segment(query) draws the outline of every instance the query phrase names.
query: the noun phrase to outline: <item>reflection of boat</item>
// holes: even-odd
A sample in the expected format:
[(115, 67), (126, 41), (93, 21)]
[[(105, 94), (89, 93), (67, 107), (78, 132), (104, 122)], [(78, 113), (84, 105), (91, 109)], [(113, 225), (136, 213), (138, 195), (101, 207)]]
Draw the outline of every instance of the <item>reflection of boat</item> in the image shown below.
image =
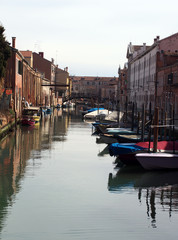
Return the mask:
[(123, 189), (125, 187), (129, 188), (131, 187), (136, 189), (140, 189), (155, 188), (159, 188), (159, 189), (172, 186), (177, 186), (178, 189), (178, 171), (144, 171), (141, 167), (133, 166), (126, 166), (118, 170), (117, 175), (114, 175), (110, 173), (108, 183), (108, 190), (111, 191), (119, 191)]
[(66, 101), (68, 102), (64, 102), (62, 105), (63, 108), (74, 108), (75, 107), (75, 103), (70, 101)]
[(21, 120), (22, 125), (27, 125), (31, 126), (40, 121), (40, 108), (36, 107), (27, 107), (29, 108), (24, 108), (22, 112), (22, 122)]
[(120, 169), (119, 170), (116, 175), (114, 175), (111, 173), (109, 174), (108, 185), (108, 190), (112, 192), (119, 192), (123, 190), (124, 189), (128, 189), (133, 188), (136, 180), (140, 178), (141, 174), (145, 173), (144, 172), (142, 168), (137, 166), (126, 166)]
[(143, 173), (137, 181), (135, 181), (134, 187), (137, 188), (153, 188), (167, 187), (171, 185), (178, 185), (178, 171), (174, 170), (176, 171), (147, 171)]
[(147, 170), (164, 169), (178, 169), (178, 154), (165, 153), (161, 153), (155, 152), (157, 153), (140, 153), (136, 154), (136, 158), (142, 166), (143, 168)]
[(99, 156), (103, 156), (109, 154), (109, 146), (108, 145), (97, 155)]
[(127, 167), (122, 168), (118, 171), (116, 175), (109, 174), (108, 186), (108, 190), (112, 193), (132, 192), (134, 189), (138, 191), (138, 199), (141, 203), (145, 198), (145, 204), (140, 205), (146, 207), (146, 215), (150, 218), (152, 227), (156, 228), (156, 217), (157, 219), (161, 210), (165, 212), (166, 210), (171, 218), (172, 212), (178, 212), (178, 171), (144, 171), (143, 169), (129, 166), (125, 166)]

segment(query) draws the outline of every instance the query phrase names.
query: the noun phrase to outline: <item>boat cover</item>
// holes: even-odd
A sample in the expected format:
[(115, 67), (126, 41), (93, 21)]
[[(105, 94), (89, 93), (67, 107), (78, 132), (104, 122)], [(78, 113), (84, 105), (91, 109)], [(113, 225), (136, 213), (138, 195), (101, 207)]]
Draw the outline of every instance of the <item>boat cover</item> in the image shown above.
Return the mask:
[[(157, 145), (157, 149), (162, 150), (174, 150), (172, 149), (178, 150), (178, 143), (177, 141), (173, 142), (175, 141), (158, 141)], [(140, 146), (145, 148), (149, 148), (149, 142), (140, 142), (135, 145)], [(154, 143), (152, 142), (150, 142), (150, 148), (153, 148)]]
[(127, 144), (127, 145), (116, 143), (114, 143), (109, 146), (109, 150), (110, 156), (117, 156), (122, 154), (126, 154), (133, 153), (139, 151), (146, 149), (145, 148), (138, 146), (134, 144)]
[(98, 110), (104, 110), (104, 108), (92, 108), (88, 110), (88, 113)]

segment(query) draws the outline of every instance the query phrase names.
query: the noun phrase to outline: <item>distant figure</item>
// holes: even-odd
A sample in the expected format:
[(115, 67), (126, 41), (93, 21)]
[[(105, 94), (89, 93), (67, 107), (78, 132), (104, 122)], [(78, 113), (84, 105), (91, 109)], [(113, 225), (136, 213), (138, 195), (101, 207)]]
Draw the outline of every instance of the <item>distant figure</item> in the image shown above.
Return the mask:
[(30, 106), (28, 102), (29, 101), (25, 101), (25, 107), (29, 107)]
[(29, 105), (28, 101), (25, 100), (25, 96), (22, 100), (22, 105), (23, 103), (24, 107), (29, 107)]

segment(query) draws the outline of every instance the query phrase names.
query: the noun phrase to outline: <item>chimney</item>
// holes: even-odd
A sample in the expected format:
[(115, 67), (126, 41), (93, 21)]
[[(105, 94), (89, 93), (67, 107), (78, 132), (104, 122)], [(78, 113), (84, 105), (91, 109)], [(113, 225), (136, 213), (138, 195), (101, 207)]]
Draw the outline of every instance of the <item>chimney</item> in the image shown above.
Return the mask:
[(44, 52), (39, 52), (39, 54), (43, 59), (44, 57)]
[(54, 58), (51, 58), (51, 61), (53, 65), (54, 63)]
[(12, 37), (12, 47), (15, 48), (16, 46), (16, 37)]
[(161, 36), (157, 36), (157, 41), (159, 41), (160, 37)]
[(146, 51), (146, 43), (143, 43), (143, 50)]

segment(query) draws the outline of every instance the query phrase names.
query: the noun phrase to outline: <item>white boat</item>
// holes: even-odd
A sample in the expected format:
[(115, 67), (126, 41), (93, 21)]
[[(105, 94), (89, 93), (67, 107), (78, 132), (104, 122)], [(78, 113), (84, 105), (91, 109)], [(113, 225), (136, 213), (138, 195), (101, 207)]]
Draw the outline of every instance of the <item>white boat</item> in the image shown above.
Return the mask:
[(105, 109), (101, 110), (98, 110), (90, 112), (84, 115), (84, 119), (95, 119), (96, 121), (97, 117), (99, 119), (106, 119), (104, 118), (110, 114), (112, 112)]
[(161, 153), (157, 152), (155, 153), (140, 153), (136, 154), (136, 158), (144, 169), (149, 170), (167, 169), (178, 169), (178, 154), (170, 153)]
[(110, 113), (105, 119), (105, 120), (112, 121), (116, 121), (117, 123), (118, 119), (119, 117), (119, 121), (121, 121), (123, 117), (124, 113), (123, 112), (119, 112), (118, 114), (118, 111), (114, 111)]

